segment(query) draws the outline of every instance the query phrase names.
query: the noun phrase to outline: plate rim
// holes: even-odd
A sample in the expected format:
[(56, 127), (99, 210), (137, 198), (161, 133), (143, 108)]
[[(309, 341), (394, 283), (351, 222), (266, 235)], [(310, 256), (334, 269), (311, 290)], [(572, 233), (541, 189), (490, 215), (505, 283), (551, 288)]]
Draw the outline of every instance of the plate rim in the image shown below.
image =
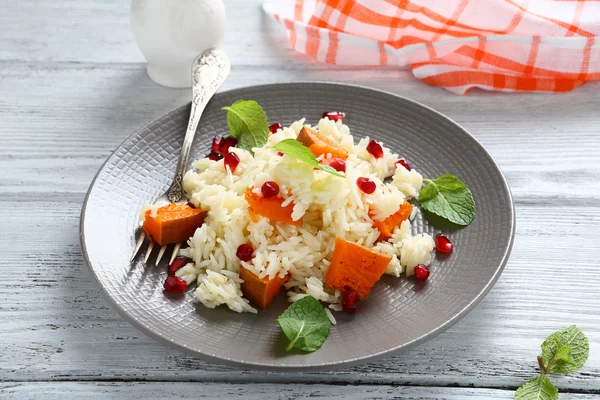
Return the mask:
[(436, 114), (464, 132), (492, 162), (500, 176), (502, 185), (507, 194), (510, 214), (510, 232), (507, 245), (504, 250), (501, 260), (492, 277), (474, 298), (451, 318), (437, 327), (410, 341), (395, 347), (365, 356), (338, 361), (317, 363), (312, 365), (274, 365), (266, 363), (238, 360), (193, 350), (184, 345), (175, 342), (155, 331), (149, 326), (144, 324), (131, 315), (112, 297), (100, 280), (90, 262), (86, 246), (84, 230), (86, 213), (89, 199), (97, 179), (109, 161), (116, 155), (116, 151), (132, 138), (167, 115), (180, 111), (190, 106), (191, 102), (167, 112), (144, 125), (128, 136), (115, 148), (102, 164), (89, 185), (81, 208), (79, 228), (80, 238), (80, 246), (84, 263), (89, 269), (94, 279), (98, 285), (103, 298), (128, 322), (143, 333), (160, 342), (199, 359), (203, 361), (255, 370), (272, 371), (298, 372), (331, 370), (355, 366), (389, 357), (410, 349), (425, 341), (433, 338), (451, 327), (468, 314), (490, 291), (498, 280), (509, 260), (515, 240), (516, 222), (514, 200), (506, 178), (497, 162), (477, 138), (461, 125), (446, 115), (424, 104), (401, 95), (367, 86), (326, 81), (296, 81), (242, 86), (217, 92), (217, 94), (226, 94), (240, 90), (265, 89), (273, 87), (311, 85), (350, 88), (375, 92), (382, 96), (391, 96), (411, 103)]

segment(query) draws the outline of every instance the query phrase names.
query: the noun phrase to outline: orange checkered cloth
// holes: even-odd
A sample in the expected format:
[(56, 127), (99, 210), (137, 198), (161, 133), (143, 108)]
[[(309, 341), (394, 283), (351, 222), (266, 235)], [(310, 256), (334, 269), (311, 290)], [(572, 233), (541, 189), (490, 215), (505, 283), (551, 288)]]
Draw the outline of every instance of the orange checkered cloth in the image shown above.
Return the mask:
[(512, 92), (518, 91), (563, 92), (573, 90), (588, 81), (600, 79), (600, 1), (594, 0), (264, 0), (263, 9), (286, 28), (292, 47), (297, 51), (322, 62), (340, 65), (393, 65), (411, 68), (414, 76), (426, 83), (443, 87), (457, 94), (464, 94), (476, 86), (486, 90)]

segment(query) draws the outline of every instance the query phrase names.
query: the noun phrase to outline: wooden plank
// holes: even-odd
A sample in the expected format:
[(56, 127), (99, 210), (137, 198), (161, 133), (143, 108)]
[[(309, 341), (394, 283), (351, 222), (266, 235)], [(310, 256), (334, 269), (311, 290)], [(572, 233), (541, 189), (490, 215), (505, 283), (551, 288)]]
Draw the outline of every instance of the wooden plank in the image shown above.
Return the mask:
[[(475, 399), (512, 399), (515, 393), (511, 390), (503, 390), (468, 388), (456, 388), (416, 387), (381, 385), (348, 385), (344, 386), (322, 385), (254, 384), (203, 384), (183, 382), (23, 382), (21, 383), (0, 383), (0, 397), (8, 399), (36, 399), (59, 398), (66, 400), (118, 398), (135, 400), (140, 399), (147, 400), (171, 398), (186, 399), (240, 399), (249, 400), (276, 399), (322, 398), (345, 400), (402, 399), (470, 400)], [(561, 393), (561, 400), (586, 400), (599, 398), (594, 394), (583, 394)]]
[(597, 258), (597, 243), (588, 239), (595, 235), (600, 221), (600, 205), (585, 207), (541, 206), (524, 204), (518, 208), (517, 239), (511, 260), (495, 288), (466, 318), (442, 335), (406, 353), (374, 363), (329, 373), (275, 373), (251, 372), (203, 362), (168, 348), (148, 338), (120, 318), (103, 299), (82, 263), (78, 242), (78, 224), (79, 204), (59, 202), (18, 202), (2, 201), (0, 205), (0, 221), (12, 230), (0, 229), (0, 270), (7, 271), (0, 282), (0, 335), (3, 345), (0, 349), (0, 378), (12, 381), (50, 380), (185, 380), (207, 382), (243, 382), (349, 383), (438, 386), (456, 385), (501, 388), (517, 386), (537, 373), (536, 357), (540, 351), (539, 346), (548, 334), (574, 322), (583, 329), (591, 341), (592, 354), (582, 373), (556, 377), (557, 385), (566, 390), (600, 391), (600, 359), (593, 349), (600, 347), (600, 297), (592, 295), (591, 289), (600, 287)]

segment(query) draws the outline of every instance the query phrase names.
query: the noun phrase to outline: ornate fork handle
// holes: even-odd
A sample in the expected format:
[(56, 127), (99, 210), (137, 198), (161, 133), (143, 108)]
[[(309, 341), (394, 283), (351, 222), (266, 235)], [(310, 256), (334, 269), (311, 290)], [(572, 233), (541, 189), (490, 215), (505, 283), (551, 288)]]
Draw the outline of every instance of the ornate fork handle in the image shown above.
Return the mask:
[(187, 129), (181, 150), (180, 156), (175, 173), (173, 181), (166, 194), (167, 197), (170, 202), (178, 202), (184, 200), (185, 196), (182, 184), (183, 176), (186, 170), (192, 143), (195, 136), (199, 121), (206, 106), (217, 90), (224, 82), (230, 71), (230, 64), (228, 59), (222, 51), (216, 48), (213, 48), (203, 53), (194, 61), (192, 69), (192, 90), (193, 96), (190, 115)]

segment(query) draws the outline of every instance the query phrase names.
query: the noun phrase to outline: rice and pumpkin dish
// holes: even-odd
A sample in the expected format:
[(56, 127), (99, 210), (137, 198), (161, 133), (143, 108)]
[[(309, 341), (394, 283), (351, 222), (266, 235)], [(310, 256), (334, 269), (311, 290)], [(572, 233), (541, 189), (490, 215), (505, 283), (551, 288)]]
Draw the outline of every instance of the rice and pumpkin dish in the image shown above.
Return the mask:
[[(383, 144), (367, 137), (353, 138), (341, 112), (328, 112), (312, 127), (303, 118), (286, 127), (276, 123), (270, 125), (264, 139), (234, 135), (236, 127), (251, 131), (253, 121), (244, 121), (243, 113), (232, 113), (237, 102), (227, 109), (231, 137), (214, 137), (209, 155), (194, 162), (182, 180), (189, 204), (173, 204), (160, 207), (146, 205), (141, 212), (141, 227), (156, 240), (159, 234), (163, 243), (184, 241), (187, 245), (171, 265), (164, 286), (167, 291), (181, 292), (193, 287), (195, 298), (207, 308), (224, 306), (235, 312), (256, 313), (267, 306), (280, 294), (292, 303), (309, 296), (326, 306), (328, 317), (335, 323), (330, 311), (355, 312), (360, 301), (368, 297), (384, 274), (400, 279), (413, 276), (420, 281), (427, 280), (434, 247), (443, 252), (452, 251), (452, 244), (444, 235), (434, 238), (425, 233), (411, 234), (411, 222), (424, 181), (420, 173)], [(170, 215), (177, 215), (175, 224), (167, 225)]]

